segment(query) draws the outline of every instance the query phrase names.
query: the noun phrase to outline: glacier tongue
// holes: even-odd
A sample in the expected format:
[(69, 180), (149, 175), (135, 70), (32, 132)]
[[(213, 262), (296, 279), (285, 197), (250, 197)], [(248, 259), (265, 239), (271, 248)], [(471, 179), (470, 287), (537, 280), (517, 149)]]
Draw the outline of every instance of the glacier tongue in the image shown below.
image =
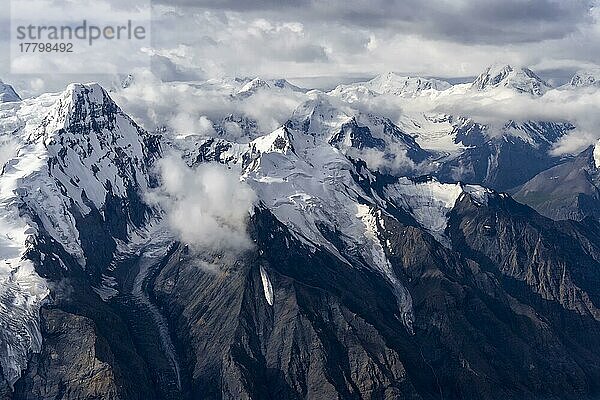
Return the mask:
[(374, 211), (371, 207), (361, 204), (357, 204), (357, 212), (356, 216), (361, 219), (365, 227), (364, 235), (371, 243), (373, 267), (381, 272), (388, 280), (392, 286), (404, 324), (411, 333), (413, 333), (414, 313), (411, 294), (397, 278), (387, 257), (379, 236), (379, 231), (385, 228), (381, 219), (381, 210)]

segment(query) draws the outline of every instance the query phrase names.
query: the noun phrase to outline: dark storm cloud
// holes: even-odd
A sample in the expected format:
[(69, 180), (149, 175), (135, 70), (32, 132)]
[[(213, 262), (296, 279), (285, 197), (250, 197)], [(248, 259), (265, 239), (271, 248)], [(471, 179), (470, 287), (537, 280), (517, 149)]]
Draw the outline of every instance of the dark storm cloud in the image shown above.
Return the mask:
[(592, 6), (591, 0), (466, 0), (462, 1), (434, 0), (370, 0), (346, 1), (338, 0), (318, 1), (314, 0), (284, 1), (251, 0), (247, 1), (219, 0), (193, 1), (189, 0), (158, 0), (164, 4), (180, 5), (200, 8), (226, 10), (255, 14), (259, 13), (269, 17), (295, 18), (307, 22), (319, 20), (330, 23), (372, 29), (385, 29), (392, 28), (397, 32), (411, 33), (434, 39), (445, 39), (465, 43), (476, 43), (495, 44), (533, 42), (541, 40), (561, 38), (577, 30), (579, 25), (591, 21), (590, 11)]

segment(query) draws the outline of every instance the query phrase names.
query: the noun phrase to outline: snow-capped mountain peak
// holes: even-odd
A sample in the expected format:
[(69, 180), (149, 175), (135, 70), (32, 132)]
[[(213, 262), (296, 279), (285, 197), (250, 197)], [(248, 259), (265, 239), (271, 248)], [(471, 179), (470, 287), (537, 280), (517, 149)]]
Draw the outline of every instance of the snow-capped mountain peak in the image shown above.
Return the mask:
[(292, 84), (284, 79), (278, 79), (264, 80), (260, 78), (254, 78), (246, 83), (238, 90), (237, 95), (243, 97), (247, 97), (252, 95), (258, 91), (264, 89), (268, 89), (287, 90), (297, 92), (304, 92), (305, 90), (299, 87)]
[[(100, 85), (94, 84), (71, 84), (60, 98), (52, 112), (48, 114), (38, 131), (44, 133), (44, 140), (50, 154), (62, 168), (59, 169), (78, 182), (91, 183), (91, 186), (84, 187), (80, 185), (65, 185), (80, 187), (81, 193), (73, 198), (78, 199), (85, 195), (99, 209), (103, 206), (107, 191), (112, 191), (113, 195), (125, 196), (128, 185), (138, 186), (137, 180), (144, 177), (143, 166), (145, 157), (140, 129), (129, 117), (124, 114)], [(78, 205), (84, 210), (88, 209), (83, 200)]]
[(21, 99), (19, 95), (16, 92), (11, 85), (4, 83), (1, 79), (0, 82), (0, 103), (21, 101)]
[(343, 85), (339, 85), (329, 93), (346, 101), (351, 102), (363, 97), (374, 97), (381, 94), (405, 97), (416, 97), (424, 93), (431, 91), (435, 92), (439, 91), (443, 91), (451, 87), (448, 82), (432, 78), (414, 77), (399, 75), (393, 72), (388, 72), (377, 76), (369, 81)]
[(239, 95), (252, 93), (261, 88), (267, 87), (268, 89), (269, 85), (266, 81), (259, 78), (255, 78), (250, 81), (243, 86), (242, 87), (238, 92)]
[(327, 135), (326, 140), (345, 123), (349, 121), (355, 113), (340, 105), (334, 105), (331, 98), (317, 92), (314, 97), (298, 106), (294, 111), (290, 119), (287, 124), (293, 128), (301, 130), (305, 133), (315, 136)]
[(143, 138), (143, 132), (112, 100), (99, 84), (72, 84), (63, 93), (49, 94), (21, 101), (13, 106), (0, 109), (0, 139), (14, 141), (14, 147), (6, 159), (0, 177), (0, 206), (4, 211), (0, 221), (1, 231), (5, 234), (0, 240), (0, 297), (18, 300), (0, 310), (0, 320), (4, 328), (0, 334), (0, 366), (10, 383), (18, 378), (30, 351), (38, 351), (40, 347), (38, 313), (47, 292), (45, 281), (38, 276), (26, 255), (31, 244), (41, 235), (50, 238), (83, 267), (88, 268), (90, 257), (80, 231), (88, 216), (94, 211), (92, 219), (110, 223), (110, 234), (124, 240), (143, 218), (136, 202), (137, 191), (148, 186), (147, 163), (149, 159)]
[(591, 86), (596, 87), (600, 87), (600, 68), (595, 68), (593, 69), (589, 69), (577, 71), (572, 78), (569, 84), (573, 87), (589, 87)]
[(509, 65), (497, 64), (487, 67), (485, 71), (477, 77), (475, 81), (472, 83), (471, 88), (479, 91), (502, 87), (511, 88), (522, 93), (528, 93), (539, 97), (552, 87), (528, 68), (516, 68)]
[(439, 91), (447, 89), (451, 86), (448, 82), (436, 79), (418, 77), (402, 76), (392, 72), (387, 72), (376, 77), (369, 81), (369, 88), (374, 91), (381, 94), (387, 94), (403, 96), (414, 96), (425, 90), (433, 89)]
[(269, 134), (260, 137), (252, 141), (250, 145), (255, 152), (265, 153), (278, 152), (283, 154), (287, 154), (294, 151), (291, 134), (286, 127), (282, 127)]

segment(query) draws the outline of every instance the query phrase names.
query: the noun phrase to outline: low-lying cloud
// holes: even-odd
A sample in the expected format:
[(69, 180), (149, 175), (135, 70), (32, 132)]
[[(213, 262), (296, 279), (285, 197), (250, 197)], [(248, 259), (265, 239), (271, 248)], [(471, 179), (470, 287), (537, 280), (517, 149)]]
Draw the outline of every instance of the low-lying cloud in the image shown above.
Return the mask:
[(491, 125), (501, 125), (511, 120), (519, 122), (530, 121), (571, 122), (576, 128), (557, 142), (552, 150), (552, 155), (576, 154), (600, 139), (600, 90), (590, 89), (576, 89), (552, 90), (538, 98), (526, 95), (489, 97), (484, 94), (477, 96), (450, 97), (439, 102), (435, 107), (436, 111), (457, 115), (469, 116), (478, 122)]
[(181, 241), (189, 245), (193, 249), (220, 252), (240, 252), (252, 248), (252, 242), (247, 233), (247, 220), (256, 197), (254, 191), (246, 184), (239, 181), (239, 176), (223, 165), (215, 163), (203, 164), (195, 168), (188, 167), (180, 157), (171, 155), (160, 160), (158, 167), (161, 180), (161, 187), (147, 195), (149, 201), (160, 206), (164, 210), (170, 227), (179, 237)]
[(414, 98), (405, 98), (388, 95), (374, 97), (364, 96), (351, 103), (353, 107), (365, 113), (372, 113), (389, 118), (393, 121), (397, 121), (404, 115), (417, 115), (421, 113), (429, 113), (468, 117), (478, 123), (489, 126), (488, 135), (503, 135), (508, 134), (501, 129), (508, 121), (523, 122), (533, 121), (556, 122), (570, 122), (576, 128), (556, 142), (551, 152), (555, 156), (577, 154), (600, 139), (600, 89), (592, 87), (586, 88), (572, 88), (566, 87), (549, 91), (540, 97), (516, 93), (511, 89), (499, 89), (493, 92), (485, 91), (458, 91), (437, 96), (425, 96)]
[[(197, 134), (203, 136), (213, 136), (215, 132), (212, 125), (231, 115), (242, 115), (256, 121), (258, 130), (265, 135), (281, 126), (304, 99), (303, 93), (284, 90), (258, 91), (250, 97), (233, 97), (235, 90), (228, 92), (221, 89), (228, 81), (222, 80), (220, 85), (215, 85), (220, 89), (215, 89), (208, 83), (197, 84), (193, 83), (162, 82), (148, 72), (138, 71), (131, 86), (126, 89), (115, 92), (113, 96), (119, 105), (137, 121), (149, 130), (165, 126), (176, 134)], [(229, 127), (228, 131), (235, 133), (235, 127)]]

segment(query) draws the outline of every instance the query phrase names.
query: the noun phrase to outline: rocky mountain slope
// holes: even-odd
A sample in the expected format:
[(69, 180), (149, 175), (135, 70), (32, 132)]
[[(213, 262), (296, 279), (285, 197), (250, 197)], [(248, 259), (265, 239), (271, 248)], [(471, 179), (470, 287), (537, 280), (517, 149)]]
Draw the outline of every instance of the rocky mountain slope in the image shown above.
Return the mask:
[[(150, 210), (141, 200), (139, 189), (149, 185), (148, 169), (156, 151), (151, 136), (147, 135), (111, 100), (106, 91), (97, 85), (71, 85), (65, 92), (43, 96), (2, 108), (2, 134), (14, 142), (0, 178), (4, 233), (2, 248), (4, 270), (2, 290), (4, 299), (2, 319), (10, 324), (3, 331), (1, 366), (5, 384), (17, 389), (22, 382), (32, 379), (45, 387), (23, 391), (38, 398), (57, 396), (62, 390), (62, 383), (73, 379), (64, 369), (27, 369), (27, 359), (45, 348), (41, 343), (49, 332), (67, 329), (71, 323), (81, 327), (81, 332), (64, 332), (65, 338), (89, 334), (91, 350), (102, 343), (97, 330), (113, 332), (115, 341), (120, 330), (125, 330), (123, 323), (116, 320), (114, 325), (102, 318), (113, 319), (94, 289), (102, 286), (103, 275), (111, 266), (118, 243), (129, 240), (130, 236), (148, 218)], [(79, 365), (77, 373), (86, 377), (85, 385), (95, 385), (93, 372), (99, 363), (93, 359)], [(73, 358), (59, 360), (67, 365), (86, 355), (82, 352), (75, 352), (64, 343), (56, 343)], [(64, 313), (43, 312), (40, 320), (40, 307), (43, 303)], [(102, 367), (107, 378), (117, 374), (113, 368)], [(72, 389), (78, 392), (97, 389), (79, 387)], [(121, 346), (128, 347), (126, 333), (122, 338)], [(114, 381), (101, 385), (117, 385)]]
[(600, 214), (599, 178), (596, 147), (592, 146), (573, 159), (542, 172), (521, 186), (515, 194), (515, 199), (534, 208), (543, 215), (556, 220), (569, 219), (581, 221), (587, 217), (598, 219)]
[[(593, 186), (594, 149), (567, 161), (548, 155), (554, 143), (574, 128), (570, 122), (511, 122), (503, 126), (504, 136), (489, 135), (489, 127), (466, 117), (420, 113), (393, 120), (339, 99), (338, 93), (311, 92), (282, 125), (265, 133), (246, 116), (230, 114), (228, 123), (243, 123), (249, 128), (233, 138), (219, 128), (210, 136), (148, 133), (129, 117), (98, 84), (70, 85), (64, 92), (0, 105), (0, 132), (6, 153), (0, 178), (2, 268), (0, 291), (0, 398), (13, 399), (301, 399), (324, 398), (363, 399), (592, 399), (600, 397), (600, 226), (594, 218), (556, 221), (561, 199)], [(241, 227), (228, 221), (226, 209), (209, 221), (197, 199), (182, 209), (168, 204), (182, 201), (199, 178), (189, 179), (163, 202), (153, 199), (178, 176), (160, 172), (175, 150), (187, 177), (197, 177), (207, 165), (243, 184), (254, 200), (243, 222), (244, 246), (207, 244), (174, 228), (172, 211), (189, 226), (214, 225), (210, 234)], [(522, 78), (531, 89), (536, 78), (525, 71), (502, 69), (498, 76), (490, 70), (480, 86), (466, 88), (426, 85), (423, 96), (440, 96), (443, 90), (495, 91), (507, 78), (519, 95), (537, 97), (536, 91), (523, 93)], [(525, 201), (544, 189), (553, 201), (527, 206), (496, 190), (527, 182), (515, 198)], [(294, 90), (270, 82), (231, 83), (232, 101), (244, 101), (238, 87), (251, 85), (247, 90)], [(559, 186), (546, 183), (544, 173), (574, 182), (561, 198)], [(220, 191), (225, 183), (214, 174), (196, 190)], [(578, 207), (568, 217), (581, 215)]]
[(581, 70), (575, 73), (569, 83), (570, 87), (596, 87), (600, 86), (600, 69), (590, 69), (586, 70)]
[(9, 85), (4, 83), (0, 80), (0, 103), (7, 102), (13, 102), (20, 101), (21, 99), (17, 93), (15, 91), (12, 86)]

